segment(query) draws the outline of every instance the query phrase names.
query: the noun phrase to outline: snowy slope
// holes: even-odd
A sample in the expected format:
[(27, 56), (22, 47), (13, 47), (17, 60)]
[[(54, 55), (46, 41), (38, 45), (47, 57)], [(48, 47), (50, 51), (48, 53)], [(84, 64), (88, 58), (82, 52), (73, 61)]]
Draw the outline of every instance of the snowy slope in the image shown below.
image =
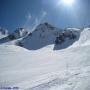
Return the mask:
[(81, 35), (79, 39), (80, 40), (76, 42), (75, 41), (74, 46), (81, 46), (86, 45), (90, 45), (90, 28), (85, 28), (81, 33)]
[[(87, 43), (87, 41), (90, 41), (90, 38), (88, 38), (90, 31), (89, 29), (84, 29), (81, 33), (80, 39), (76, 42), (81, 44), (77, 45), (73, 45), (70, 47), (66, 49), (55, 51), (53, 49), (54, 45), (49, 45), (41, 49), (35, 50), (36, 51), (31, 50), (27, 50), (21, 47), (13, 45), (0, 45), (0, 88), (7, 87), (12, 87), (10, 88), (17, 87), (20, 89), (18, 90), (90, 90), (90, 54), (89, 56), (90, 50), (90, 45), (88, 44)], [(82, 45), (82, 43), (79, 43), (83, 40), (82, 38), (85, 32), (86, 33), (87, 33), (85, 38), (89, 39), (85, 41), (84, 40), (83, 44), (85, 43), (87, 44), (86, 45)]]

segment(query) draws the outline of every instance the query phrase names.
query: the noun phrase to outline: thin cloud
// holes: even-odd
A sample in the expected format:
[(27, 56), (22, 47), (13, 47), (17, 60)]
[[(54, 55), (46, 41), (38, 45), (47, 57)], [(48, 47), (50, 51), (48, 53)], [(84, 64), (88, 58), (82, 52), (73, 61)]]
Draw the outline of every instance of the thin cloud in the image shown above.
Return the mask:
[[(31, 14), (30, 12), (26, 17), (26, 21), (24, 25), (24, 28), (26, 28), (27, 30), (27, 28), (32, 30), (31, 31), (35, 30), (36, 27), (43, 21), (47, 14), (47, 12), (46, 11), (42, 11), (39, 17), (35, 17), (35, 19)], [(31, 24), (32, 23), (30, 26), (29, 24), (31, 20)], [(33, 17), (34, 19), (32, 22)], [(29, 26), (28, 26), (28, 25), (29, 25)]]
[(32, 19), (32, 16), (30, 12), (27, 17), (27, 19), (30, 19), (28, 20)]
[(32, 18), (32, 16), (30, 12), (26, 17), (26, 21), (24, 25), (24, 27), (25, 29)]
[(35, 20), (34, 24), (35, 23), (32, 29), (32, 31), (43, 21), (47, 14), (47, 12), (46, 11), (42, 11), (42, 13), (40, 17), (41, 18), (37, 18), (36, 16)]

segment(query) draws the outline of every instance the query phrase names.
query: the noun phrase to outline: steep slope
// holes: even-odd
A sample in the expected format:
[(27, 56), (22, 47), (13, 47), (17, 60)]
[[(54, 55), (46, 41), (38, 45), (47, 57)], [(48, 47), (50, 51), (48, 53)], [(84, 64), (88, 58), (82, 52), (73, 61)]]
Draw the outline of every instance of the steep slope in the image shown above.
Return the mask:
[[(87, 45), (82, 45), (74, 47), (72, 46), (66, 49), (55, 51), (53, 49), (54, 45), (50, 45), (43, 48), (35, 51), (31, 50), (27, 50), (18, 46), (12, 45), (0, 45), (0, 88), (10, 87), (13, 88), (17, 87), (18, 89), (23, 90), (90, 90), (90, 84), (89, 86), (90, 80), (90, 54), (89, 56), (90, 50), (90, 46), (89, 44)], [(84, 29), (81, 34), (80, 38), (83, 37), (83, 33), (87, 32), (87, 30), (89, 35), (90, 30), (88, 29), (89, 30)], [(88, 35), (85, 36), (88, 38), (89, 41)], [(88, 41), (84, 42), (85, 43)], [(77, 42), (79, 42), (78, 40)]]
[(79, 39), (80, 40), (76, 42), (75, 41), (74, 46), (79, 46), (90, 45), (90, 28), (84, 28), (84, 29), (81, 33), (81, 35)]
[(22, 41), (23, 43), (23, 47), (24, 47), (31, 50), (36, 50), (48, 45), (53, 44), (56, 37), (60, 32), (60, 31), (56, 29), (58, 28), (53, 27), (47, 23), (43, 23), (45, 24), (41, 24), (31, 33), (33, 34), (31, 34)]

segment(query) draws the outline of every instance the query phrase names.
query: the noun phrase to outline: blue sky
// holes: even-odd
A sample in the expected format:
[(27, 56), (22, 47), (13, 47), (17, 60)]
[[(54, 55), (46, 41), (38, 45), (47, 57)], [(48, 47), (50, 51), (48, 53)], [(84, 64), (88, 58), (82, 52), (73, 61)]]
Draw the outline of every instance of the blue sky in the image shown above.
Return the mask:
[(6, 28), (11, 31), (15, 30), (18, 27), (24, 27), (28, 29), (31, 29), (37, 25), (42, 22), (48, 22), (53, 25), (55, 25), (55, 26), (60, 28), (71, 27), (79, 27), (90, 24), (90, 0), (74, 0), (74, 2), (72, 6), (69, 6), (63, 3), (59, 4), (57, 4), (61, 1), (59, 0), (0, 0), (0, 26)]

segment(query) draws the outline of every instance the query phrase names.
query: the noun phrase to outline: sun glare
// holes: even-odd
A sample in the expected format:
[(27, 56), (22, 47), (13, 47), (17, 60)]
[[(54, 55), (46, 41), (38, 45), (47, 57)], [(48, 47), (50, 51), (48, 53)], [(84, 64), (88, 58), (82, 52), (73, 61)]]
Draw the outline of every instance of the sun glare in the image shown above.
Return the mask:
[(70, 7), (74, 5), (75, 1), (76, 0), (58, 0), (57, 6), (61, 6), (59, 5), (63, 6), (67, 7), (65, 6), (70, 6)]
[(68, 5), (72, 5), (74, 1), (75, 0), (62, 0), (63, 3)]

